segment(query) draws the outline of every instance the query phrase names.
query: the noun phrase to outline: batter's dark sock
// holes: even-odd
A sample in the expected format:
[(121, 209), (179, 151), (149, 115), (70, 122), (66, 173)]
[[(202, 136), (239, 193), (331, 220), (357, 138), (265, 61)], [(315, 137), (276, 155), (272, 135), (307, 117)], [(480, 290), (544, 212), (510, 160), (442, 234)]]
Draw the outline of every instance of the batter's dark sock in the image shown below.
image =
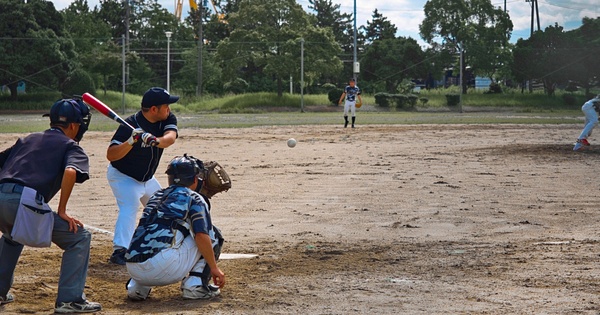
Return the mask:
[(352, 128), (354, 128), (354, 124), (355, 124), (356, 117), (353, 116), (352, 119)]
[(345, 124), (344, 123), (344, 128), (346, 128), (349, 122), (348, 120), (348, 116), (344, 116)]

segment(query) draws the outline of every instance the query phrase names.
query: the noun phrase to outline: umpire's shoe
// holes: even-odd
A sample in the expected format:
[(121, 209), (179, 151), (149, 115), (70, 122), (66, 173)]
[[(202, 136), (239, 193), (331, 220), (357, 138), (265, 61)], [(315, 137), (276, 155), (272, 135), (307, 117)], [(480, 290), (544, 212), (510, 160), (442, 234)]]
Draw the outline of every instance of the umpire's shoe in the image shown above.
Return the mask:
[(62, 302), (56, 305), (55, 309), (55, 313), (90, 313), (97, 312), (102, 310), (101, 304), (94, 302), (90, 302), (86, 300), (80, 303), (74, 302)]
[(0, 296), (0, 305), (8, 304), (9, 303), (14, 302), (14, 298), (12, 294), (11, 293), (7, 293), (5, 297)]
[(118, 249), (113, 252), (109, 260), (111, 263), (119, 265), (126, 265), (125, 255), (126, 251), (126, 249), (122, 248), (120, 249)]

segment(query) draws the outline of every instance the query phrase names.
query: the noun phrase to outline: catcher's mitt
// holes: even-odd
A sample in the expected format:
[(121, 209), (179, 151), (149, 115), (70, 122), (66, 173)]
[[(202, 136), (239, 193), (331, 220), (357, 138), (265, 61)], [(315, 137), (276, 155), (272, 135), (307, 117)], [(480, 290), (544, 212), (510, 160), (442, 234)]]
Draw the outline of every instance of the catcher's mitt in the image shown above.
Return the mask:
[(225, 191), (229, 190), (232, 186), (229, 176), (219, 163), (212, 161), (204, 164), (199, 176), (203, 179), (203, 184), (200, 193), (210, 198), (216, 194)]

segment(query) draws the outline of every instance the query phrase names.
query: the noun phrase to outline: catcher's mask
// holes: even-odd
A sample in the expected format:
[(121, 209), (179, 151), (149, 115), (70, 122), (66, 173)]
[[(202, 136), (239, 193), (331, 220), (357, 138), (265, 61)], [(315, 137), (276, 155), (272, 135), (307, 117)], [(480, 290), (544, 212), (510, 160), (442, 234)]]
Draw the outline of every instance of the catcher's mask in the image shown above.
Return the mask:
[(84, 134), (88, 129), (91, 119), (91, 113), (89, 108), (82, 100), (76, 99), (62, 99), (57, 101), (53, 104), (49, 113), (42, 116), (49, 116), (51, 126), (58, 126), (67, 127), (69, 123), (79, 123), (79, 129), (77, 134), (74, 139), (76, 142), (80, 142)]
[(188, 157), (186, 153), (182, 156), (178, 156), (174, 158), (170, 161), (166, 171), (168, 178), (169, 184), (173, 184), (181, 186), (188, 187), (194, 183), (194, 179), (198, 178), (199, 180), (196, 191), (198, 191), (202, 185), (202, 181), (200, 180), (199, 175), (201, 171), (201, 165), (198, 165), (197, 161), (199, 161), (193, 157), (189, 156)]

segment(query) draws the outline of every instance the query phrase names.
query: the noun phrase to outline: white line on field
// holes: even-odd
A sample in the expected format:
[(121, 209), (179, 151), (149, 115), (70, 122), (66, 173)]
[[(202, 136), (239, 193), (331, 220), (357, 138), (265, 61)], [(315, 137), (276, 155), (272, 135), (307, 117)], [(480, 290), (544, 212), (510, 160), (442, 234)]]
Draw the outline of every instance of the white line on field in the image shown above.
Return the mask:
[[(225, 260), (233, 259), (254, 258), (258, 256), (257, 254), (247, 254), (227, 253), (223, 253), (220, 255), (220, 259)], [(85, 228), (94, 232), (97, 232), (110, 235), (114, 235), (114, 233), (110, 231), (89, 225), (85, 225)]]

